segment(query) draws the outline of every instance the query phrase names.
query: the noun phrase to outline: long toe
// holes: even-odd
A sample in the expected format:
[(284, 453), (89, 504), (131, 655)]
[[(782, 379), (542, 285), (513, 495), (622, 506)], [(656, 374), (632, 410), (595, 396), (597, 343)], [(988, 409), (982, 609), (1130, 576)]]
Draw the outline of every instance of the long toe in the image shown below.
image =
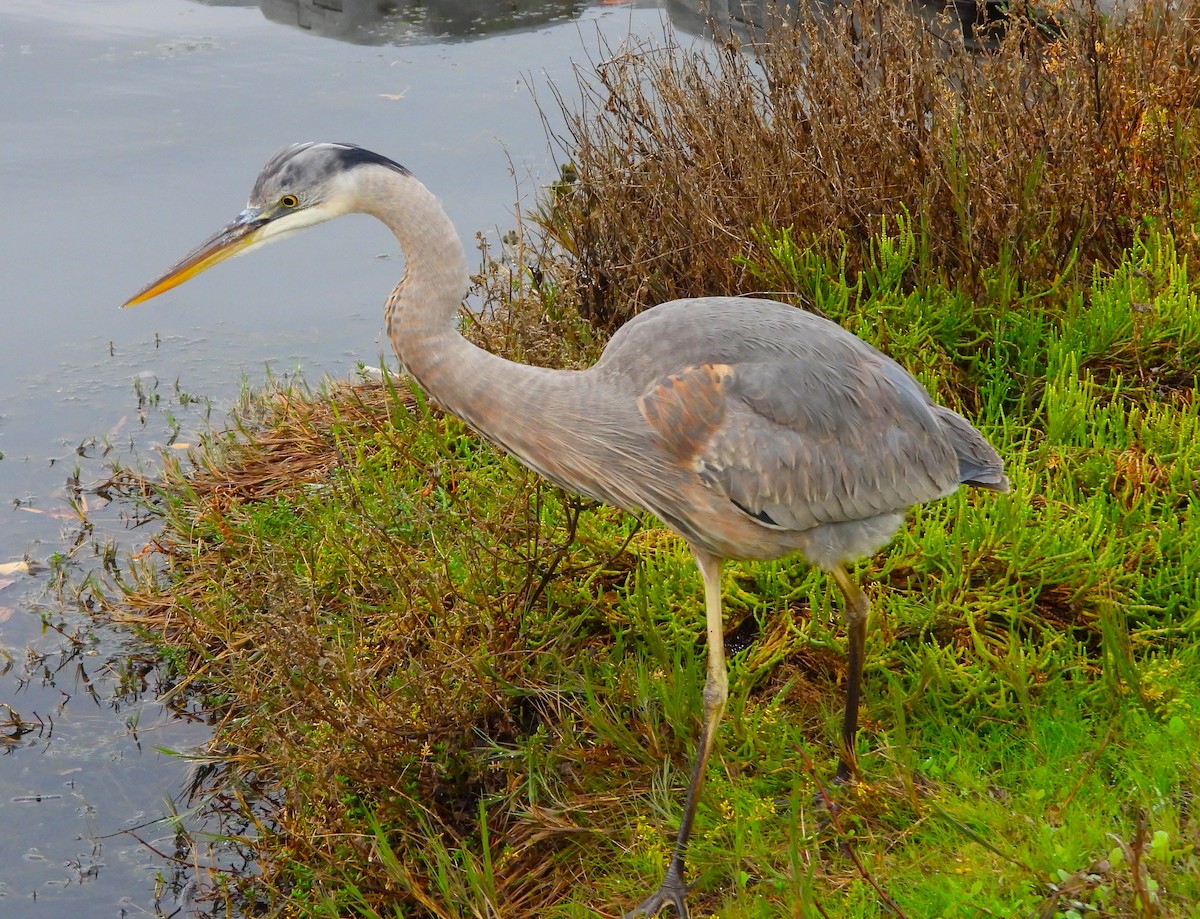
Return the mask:
[(673, 905), (680, 919), (688, 919), (689, 913), (686, 904), (687, 885), (683, 882), (680, 872), (669, 869), (658, 888), (631, 911), (625, 915), (624, 919), (633, 919), (640, 916), (647, 917), (657, 916), (665, 905)]

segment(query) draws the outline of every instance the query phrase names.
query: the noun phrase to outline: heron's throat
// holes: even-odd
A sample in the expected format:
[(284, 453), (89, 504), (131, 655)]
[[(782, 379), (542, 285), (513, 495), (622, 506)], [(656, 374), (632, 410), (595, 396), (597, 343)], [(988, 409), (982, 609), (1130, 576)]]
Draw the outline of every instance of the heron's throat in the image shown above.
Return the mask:
[(456, 230), (435, 196), (421, 183), (412, 176), (381, 168), (365, 174), (358, 194), (362, 210), (378, 218), (392, 230), (403, 252), (405, 267), (403, 278), (388, 300), (385, 317), (388, 337), (397, 356), (406, 369), (424, 383), (430, 369), (444, 362), (454, 348), (453, 339), (459, 339), (456, 322), (469, 282), (464, 250)]
[[(584, 394), (576, 404), (570, 396), (583, 383), (573, 373), (528, 366), (494, 355), (468, 341), (458, 329), (459, 313), (469, 280), (464, 251), (457, 233), (437, 199), (415, 179), (384, 170), (376, 181), (381, 184), (363, 194), (364, 208), (391, 227), (405, 253), (405, 274), (386, 304), (386, 330), (399, 361), (435, 404), (466, 421), (470, 426), (552, 480), (596, 497), (595, 476), (546, 459), (547, 444), (556, 445), (549, 451), (567, 461), (575, 453), (565, 446), (596, 420), (597, 413)], [(545, 409), (551, 400), (564, 411)], [(530, 417), (542, 418), (540, 425), (530, 426)]]
[(381, 169), (367, 180), (374, 186), (362, 190), (363, 208), (391, 227), (404, 253), (405, 274), (389, 298), (385, 313), (387, 334), (401, 365), (419, 384), (432, 401), (521, 455), (521, 445), (511, 444), (507, 420), (514, 401), (528, 394), (530, 378), (538, 376), (540, 371), (502, 359), (472, 344), (459, 332), (459, 313), (470, 283), (465, 254), (457, 232), (438, 200), (416, 178)]

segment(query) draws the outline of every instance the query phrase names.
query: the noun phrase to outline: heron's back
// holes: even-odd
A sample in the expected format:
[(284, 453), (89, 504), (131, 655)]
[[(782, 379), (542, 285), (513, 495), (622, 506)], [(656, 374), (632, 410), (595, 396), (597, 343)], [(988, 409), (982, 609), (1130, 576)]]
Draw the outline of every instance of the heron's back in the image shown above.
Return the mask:
[(908, 507), (947, 495), (964, 483), (1007, 491), (1001, 458), (972, 425), (956, 413), (933, 403), (925, 389), (897, 363), (833, 323), (802, 310), (772, 301), (744, 298), (699, 298), (665, 303), (638, 316), (617, 332), (593, 369), (597, 385), (635, 396), (643, 423), (640, 480), (646, 481), (646, 459), (654, 453), (671, 490), (654, 487), (638, 501), (703, 549), (725, 557), (771, 558), (798, 549), (822, 566), (869, 554), (890, 539)]

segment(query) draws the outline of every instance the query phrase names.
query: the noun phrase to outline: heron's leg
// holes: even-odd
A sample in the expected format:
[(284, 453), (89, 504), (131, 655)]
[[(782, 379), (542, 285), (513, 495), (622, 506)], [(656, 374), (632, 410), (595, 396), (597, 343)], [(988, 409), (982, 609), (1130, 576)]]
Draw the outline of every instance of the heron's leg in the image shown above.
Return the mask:
[(866, 595), (854, 582), (845, 568), (840, 565), (831, 569), (830, 573), (845, 596), (845, 611), (848, 627), (848, 672), (840, 765), (834, 779), (835, 784), (845, 784), (856, 772), (855, 755), (858, 711), (861, 689), (865, 641), (869, 604)]
[(684, 880), (684, 860), (709, 757), (728, 697), (728, 677), (725, 655), (721, 587), (722, 560), (692, 547), (703, 580), (705, 593), (707, 634), (707, 678), (704, 690), (704, 720), (686, 798), (684, 811), (669, 864), (660, 886), (627, 916), (654, 916), (668, 903), (674, 906), (679, 918), (687, 919), (686, 895), (688, 888)]

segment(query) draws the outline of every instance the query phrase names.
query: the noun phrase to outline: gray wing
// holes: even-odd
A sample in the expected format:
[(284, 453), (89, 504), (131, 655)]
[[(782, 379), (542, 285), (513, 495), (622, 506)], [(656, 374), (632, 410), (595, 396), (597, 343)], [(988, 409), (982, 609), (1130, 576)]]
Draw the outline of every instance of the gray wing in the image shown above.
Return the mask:
[(662, 304), (634, 318), (614, 336), (595, 370), (620, 374), (633, 388), (641, 414), (677, 464), (693, 469), (709, 487), (766, 525), (793, 530), (895, 512), (951, 493), (961, 482), (1007, 491), (1000, 456), (964, 418), (934, 403), (921, 385), (895, 361), (828, 320), (778, 302), (744, 298), (700, 298)]
[(698, 364), (662, 378), (642, 393), (638, 408), (677, 460), (689, 464), (709, 487), (766, 525), (799, 532), (824, 523), (867, 519), (950, 494), (960, 482), (959, 457), (934, 405), (918, 382), (891, 360), (849, 336), (826, 343), (821, 357), (776, 356), (730, 364)]

